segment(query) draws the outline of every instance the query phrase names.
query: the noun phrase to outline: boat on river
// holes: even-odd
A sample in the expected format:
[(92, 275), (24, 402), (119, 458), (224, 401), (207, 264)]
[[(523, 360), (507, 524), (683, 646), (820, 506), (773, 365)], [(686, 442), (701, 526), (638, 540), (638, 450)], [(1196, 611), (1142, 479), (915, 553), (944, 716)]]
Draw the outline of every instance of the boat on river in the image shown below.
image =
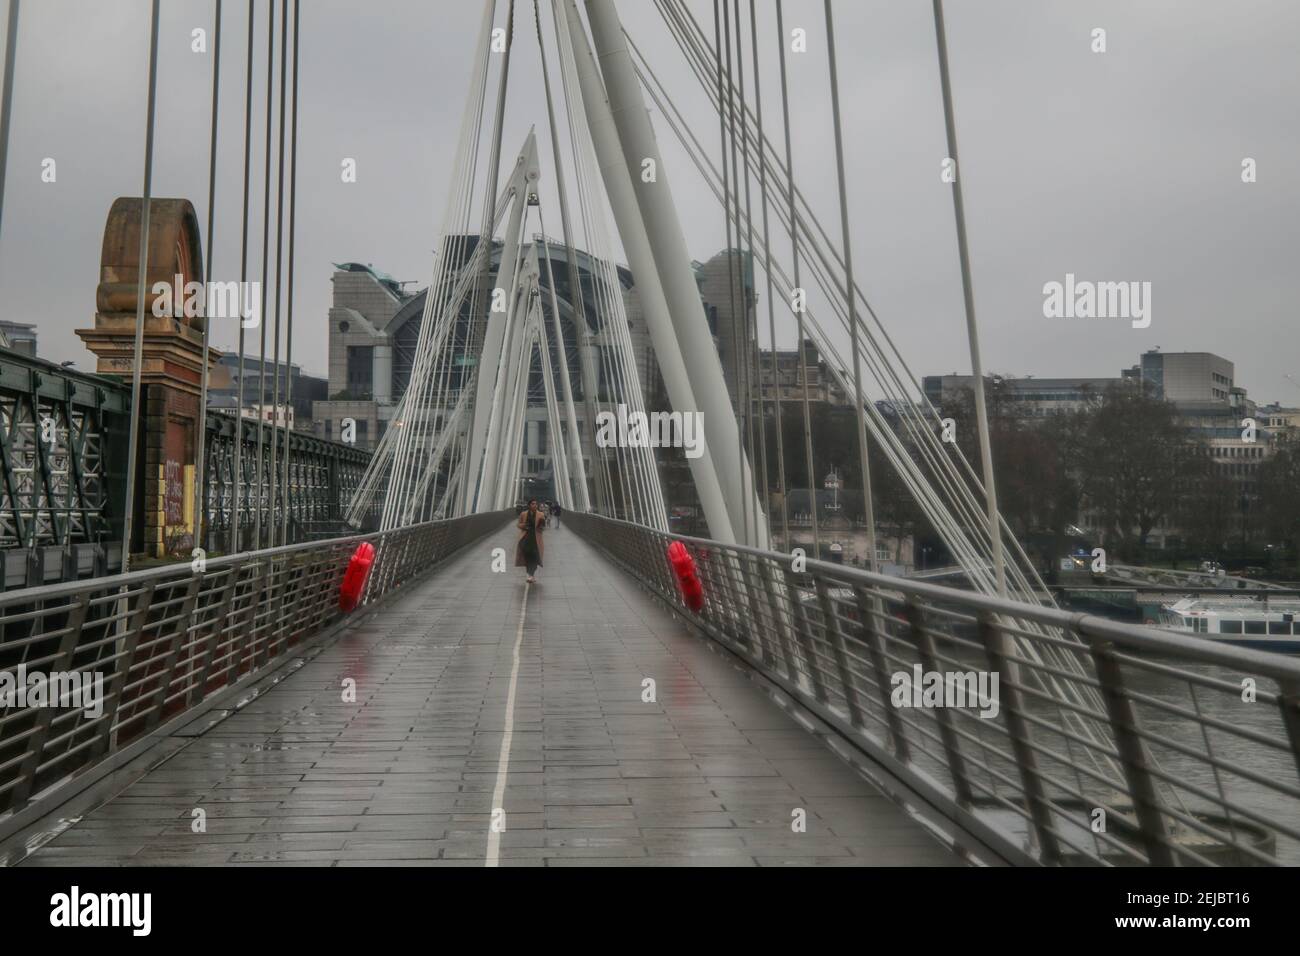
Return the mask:
[(1300, 652), (1300, 599), (1292, 597), (1281, 598), (1216, 596), (1212, 597), (1188, 597), (1162, 606), (1159, 624), (1166, 629), (1188, 633), (1221, 643), (1282, 652)]

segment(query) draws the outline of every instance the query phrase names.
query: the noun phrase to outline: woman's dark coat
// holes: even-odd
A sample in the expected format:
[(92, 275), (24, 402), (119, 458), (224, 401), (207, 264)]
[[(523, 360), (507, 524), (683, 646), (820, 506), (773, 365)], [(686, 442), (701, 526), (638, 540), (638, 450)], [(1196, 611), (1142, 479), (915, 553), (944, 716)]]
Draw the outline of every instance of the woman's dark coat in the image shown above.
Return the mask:
[[(535, 541), (536, 555), (536, 566), (542, 566), (544, 553), (544, 538), (543, 531), (545, 519), (540, 510), (535, 513), (526, 510), (520, 514), (517, 524), (520, 535), (516, 550), (515, 567), (527, 567), (529, 554), (527, 552), (532, 549), (528, 547), (530, 537)], [(531, 524), (536, 524), (532, 534), (529, 533)]]

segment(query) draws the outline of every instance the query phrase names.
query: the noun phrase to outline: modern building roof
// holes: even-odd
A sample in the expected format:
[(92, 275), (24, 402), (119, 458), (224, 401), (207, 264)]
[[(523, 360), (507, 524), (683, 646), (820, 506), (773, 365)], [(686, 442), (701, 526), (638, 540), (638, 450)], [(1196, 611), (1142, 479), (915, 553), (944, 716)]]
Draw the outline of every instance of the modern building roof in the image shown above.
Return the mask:
[(374, 279), (397, 299), (402, 302), (411, 297), (411, 294), (404, 291), (401, 283), (389, 274), (375, 269), (372, 265), (352, 262), (345, 263), (333, 263), (336, 270), (346, 272), (358, 272), (370, 274)]

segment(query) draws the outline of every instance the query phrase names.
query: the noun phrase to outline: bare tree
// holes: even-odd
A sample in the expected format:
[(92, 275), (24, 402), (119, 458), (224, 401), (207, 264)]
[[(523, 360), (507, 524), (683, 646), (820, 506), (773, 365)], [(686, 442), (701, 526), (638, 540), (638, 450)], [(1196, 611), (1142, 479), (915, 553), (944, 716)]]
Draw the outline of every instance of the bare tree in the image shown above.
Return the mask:
[(1120, 553), (1132, 556), (1144, 553), (1150, 531), (1176, 512), (1181, 478), (1190, 455), (1191, 431), (1178, 423), (1174, 405), (1133, 387), (1111, 387), (1095, 407), (1085, 410), (1074, 464), (1080, 479), (1084, 503), (1098, 518), (1102, 531), (1116, 539)]

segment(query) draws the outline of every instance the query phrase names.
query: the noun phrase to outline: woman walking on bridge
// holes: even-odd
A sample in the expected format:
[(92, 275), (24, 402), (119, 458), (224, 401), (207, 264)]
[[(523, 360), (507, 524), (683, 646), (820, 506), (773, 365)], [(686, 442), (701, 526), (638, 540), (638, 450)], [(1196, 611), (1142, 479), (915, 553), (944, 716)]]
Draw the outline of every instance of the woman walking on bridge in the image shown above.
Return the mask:
[(516, 551), (515, 566), (527, 568), (527, 583), (535, 583), (535, 573), (537, 568), (542, 566), (544, 549), (543, 530), (546, 522), (544, 514), (539, 510), (537, 499), (531, 499), (528, 503), (527, 509), (520, 514), (517, 524), (520, 534)]

